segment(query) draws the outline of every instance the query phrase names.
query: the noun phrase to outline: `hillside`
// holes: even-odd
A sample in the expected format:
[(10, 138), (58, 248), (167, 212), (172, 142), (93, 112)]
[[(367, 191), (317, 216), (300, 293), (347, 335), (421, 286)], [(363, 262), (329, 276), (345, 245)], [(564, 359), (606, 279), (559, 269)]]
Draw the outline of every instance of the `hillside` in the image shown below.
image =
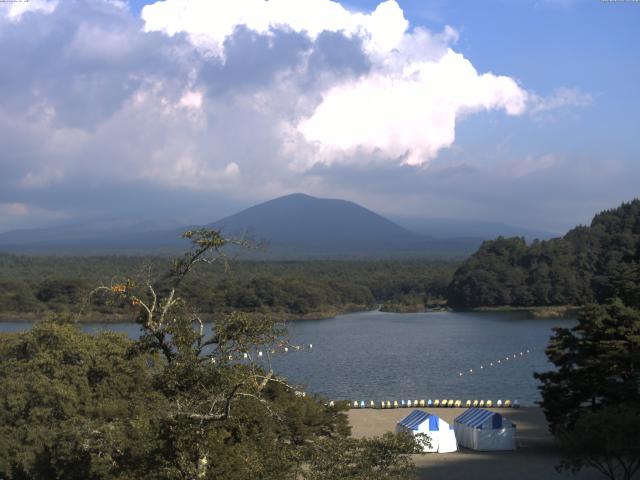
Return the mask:
[(255, 240), (267, 242), (269, 252), (278, 255), (315, 254), (356, 254), (406, 252), (417, 252), (430, 246), (428, 238), (405, 229), (376, 213), (352, 202), (336, 199), (321, 199), (302, 194), (291, 194), (260, 204), (218, 221), (210, 225), (228, 235), (247, 235)]
[(457, 238), (465, 237), (470, 238), (478, 238), (484, 240), (494, 239), (500, 236), (507, 237), (524, 237), (528, 242), (535, 239), (546, 240), (559, 236), (560, 234), (542, 230), (538, 230), (497, 222), (467, 219), (456, 219), (399, 215), (391, 215), (389, 219), (414, 232), (438, 239)]
[(640, 200), (636, 199), (615, 209), (604, 211), (596, 215), (589, 226), (579, 226), (569, 231), (564, 237), (528, 244), (521, 238), (501, 238), (485, 242), (456, 272), (448, 290), (449, 304), (455, 307), (465, 307), (580, 305), (594, 301), (600, 301), (615, 295), (625, 295), (629, 283), (638, 282), (638, 264), (640, 260)]
[[(292, 194), (262, 203), (207, 225), (222, 230), (226, 236), (246, 236), (267, 246), (265, 251), (243, 252), (243, 258), (323, 258), (447, 256), (461, 257), (474, 251), (481, 243), (481, 238), (433, 238), (413, 232), (374, 212), (352, 202), (336, 199), (321, 199), (302, 194)], [(180, 239), (181, 233), (188, 228), (174, 225), (111, 219), (99, 220), (47, 228), (14, 231), (0, 234), (0, 250), (6, 252), (86, 255), (105, 254), (175, 254), (187, 248), (188, 244)]]

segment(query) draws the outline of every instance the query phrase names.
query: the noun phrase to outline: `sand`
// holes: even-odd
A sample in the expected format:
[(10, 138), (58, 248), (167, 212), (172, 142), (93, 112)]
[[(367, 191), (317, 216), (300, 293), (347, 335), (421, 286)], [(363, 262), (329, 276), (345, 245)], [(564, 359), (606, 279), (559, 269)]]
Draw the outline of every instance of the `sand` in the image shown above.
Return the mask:
[[(508, 452), (478, 452), (462, 448), (459, 452), (444, 454), (434, 453), (414, 456), (414, 460), (419, 470), (421, 479), (438, 480), (499, 480), (503, 479), (532, 480), (575, 478), (582, 480), (599, 479), (604, 478), (594, 470), (585, 470), (576, 476), (568, 472), (558, 473), (553, 467), (560, 462), (555, 441), (547, 429), (545, 418), (539, 408), (529, 407), (517, 409), (505, 409), (491, 408), (499, 412), (517, 424), (517, 450)], [(348, 416), (354, 437), (376, 436), (394, 430), (396, 422), (408, 414), (413, 409), (401, 409), (379, 410), (375, 409), (350, 410)], [(437, 415), (453, 425), (453, 419), (465, 410), (460, 408), (439, 408), (435, 409), (420, 409)]]

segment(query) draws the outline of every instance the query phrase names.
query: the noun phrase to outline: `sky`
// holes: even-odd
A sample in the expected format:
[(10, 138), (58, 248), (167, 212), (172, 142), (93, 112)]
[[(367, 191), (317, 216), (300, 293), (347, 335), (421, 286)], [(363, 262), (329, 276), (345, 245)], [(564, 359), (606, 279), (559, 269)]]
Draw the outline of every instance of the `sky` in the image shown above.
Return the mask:
[(61, 1), (0, 2), (0, 232), (102, 218), (118, 218), (189, 223), (208, 223), (264, 200), (295, 192), (354, 201), (383, 214), (495, 221), (563, 233), (576, 224), (587, 224), (595, 213), (640, 196), (640, 54), (640, 2), (629, 1), (565, 0), (349, 0), (168, 0), (153, 2), (111, 0)]

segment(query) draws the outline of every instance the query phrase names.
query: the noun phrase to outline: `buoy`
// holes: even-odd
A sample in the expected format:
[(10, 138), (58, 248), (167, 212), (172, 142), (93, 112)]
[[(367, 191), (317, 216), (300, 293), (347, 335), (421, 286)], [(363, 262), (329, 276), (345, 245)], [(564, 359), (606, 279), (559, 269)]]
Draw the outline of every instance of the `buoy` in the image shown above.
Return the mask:
[(486, 402), (486, 406), (487, 408), (491, 408), (493, 405), (493, 404), (492, 400), (487, 400)]

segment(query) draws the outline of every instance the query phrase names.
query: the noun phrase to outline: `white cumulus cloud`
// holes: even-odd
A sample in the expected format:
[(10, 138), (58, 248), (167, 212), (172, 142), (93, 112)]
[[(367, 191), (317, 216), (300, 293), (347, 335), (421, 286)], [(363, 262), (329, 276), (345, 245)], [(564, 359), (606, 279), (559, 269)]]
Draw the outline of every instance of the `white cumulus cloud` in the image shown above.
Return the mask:
[(456, 124), (462, 115), (484, 110), (501, 109), (510, 115), (522, 114), (526, 108), (527, 94), (514, 79), (489, 73), (479, 74), (469, 61), (451, 48), (459, 34), (449, 26), (439, 35), (420, 28), (412, 29), (396, 0), (383, 1), (372, 13), (351, 12), (337, 2), (326, 0), (230, 0), (214, 2), (203, 0), (166, 0), (144, 7), (142, 14), (146, 29), (170, 34), (186, 33), (195, 45), (224, 60), (225, 42), (240, 25), (261, 34), (270, 34), (276, 29), (307, 33), (312, 40), (325, 30), (359, 38), (372, 66), (368, 74), (332, 85), (320, 95), (321, 100), (312, 113), (294, 122), (298, 132), (317, 148), (314, 153), (294, 160), (297, 167), (307, 168), (316, 163), (330, 163), (344, 161), (358, 153), (413, 165), (421, 165), (433, 159), (441, 149), (449, 147), (454, 143)]
[(237, 27), (242, 26), (261, 34), (269, 33), (274, 29), (286, 29), (300, 33), (305, 32), (314, 40), (322, 31), (343, 32), (349, 35), (358, 35), (364, 38), (367, 49), (372, 52), (392, 50), (402, 39), (404, 34), (409, 25), (401, 9), (395, 0), (384, 1), (370, 14), (349, 11), (338, 2), (327, 0), (224, 0), (220, 1), (202, 0), (165, 0), (143, 7), (142, 14), (146, 31), (161, 31), (171, 35), (186, 33), (195, 44), (217, 56), (224, 56), (224, 43), (233, 33)]
[(481, 110), (504, 109), (510, 116), (524, 112), (527, 95), (512, 78), (487, 73), (480, 75), (469, 61), (459, 54), (449, 50), (437, 61), (407, 63), (401, 70), (376, 72), (350, 83), (338, 86), (329, 91), (312, 116), (300, 123), (299, 128), (307, 140), (318, 143), (323, 158), (330, 159), (338, 153), (353, 153), (359, 149), (375, 155), (377, 151), (396, 159), (401, 157), (405, 164), (420, 165), (434, 158), (440, 149), (451, 146), (455, 139), (456, 122), (461, 115)]
[(47, 14), (55, 10), (57, 4), (57, 0), (29, 0), (27, 1), (4, 2), (0, 3), (0, 11), (4, 12), (5, 17), (12, 21), (19, 21), (23, 15), (28, 12), (39, 12)]

